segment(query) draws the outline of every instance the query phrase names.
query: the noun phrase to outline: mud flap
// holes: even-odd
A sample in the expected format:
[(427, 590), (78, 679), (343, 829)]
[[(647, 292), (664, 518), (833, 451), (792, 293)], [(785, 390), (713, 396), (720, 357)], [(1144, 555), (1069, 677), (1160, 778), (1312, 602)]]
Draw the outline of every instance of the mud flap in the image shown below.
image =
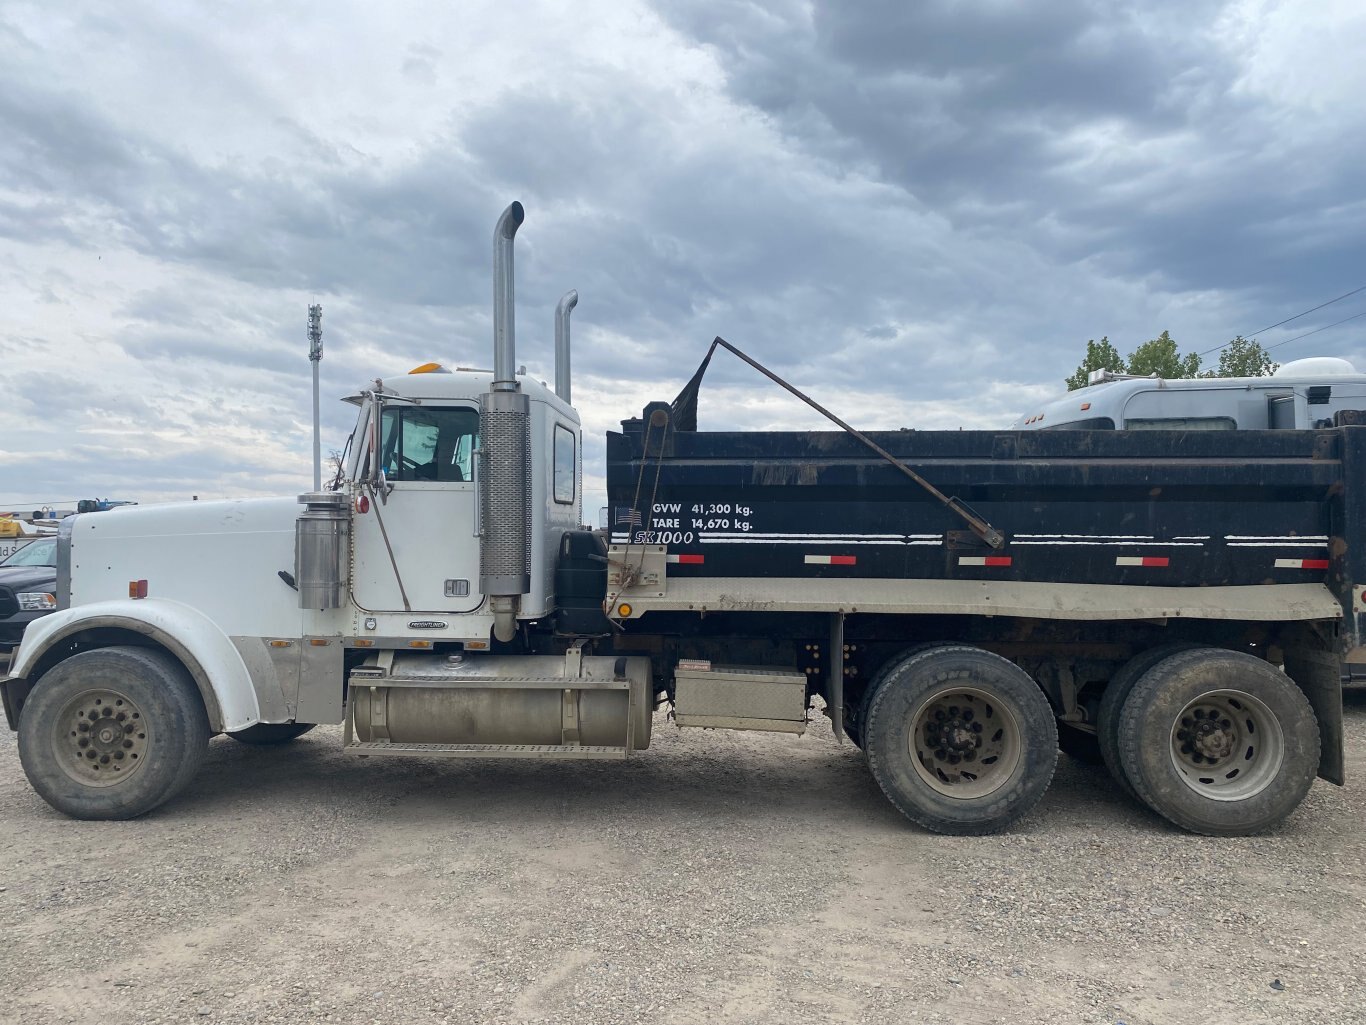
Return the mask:
[(1338, 657), (1332, 653), (1303, 648), (1285, 650), (1285, 671), (1306, 695), (1318, 720), (1321, 737), (1321, 747), (1318, 777), (1340, 786), (1345, 785), (1345, 764), (1341, 669)]

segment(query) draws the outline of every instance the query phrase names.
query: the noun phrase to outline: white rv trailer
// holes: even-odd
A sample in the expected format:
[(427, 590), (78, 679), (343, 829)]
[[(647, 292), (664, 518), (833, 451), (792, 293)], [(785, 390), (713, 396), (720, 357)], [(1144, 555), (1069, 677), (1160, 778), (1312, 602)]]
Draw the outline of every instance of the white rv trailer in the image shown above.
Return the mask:
[(1072, 429), (1179, 430), (1308, 429), (1333, 426), (1336, 413), (1345, 410), (1366, 410), (1366, 374), (1359, 373), (1349, 360), (1333, 357), (1309, 357), (1285, 364), (1268, 377), (1167, 379), (1116, 374), (1103, 370), (1092, 372), (1088, 386), (1071, 392), (1014, 421), (1011, 428), (1026, 430)]

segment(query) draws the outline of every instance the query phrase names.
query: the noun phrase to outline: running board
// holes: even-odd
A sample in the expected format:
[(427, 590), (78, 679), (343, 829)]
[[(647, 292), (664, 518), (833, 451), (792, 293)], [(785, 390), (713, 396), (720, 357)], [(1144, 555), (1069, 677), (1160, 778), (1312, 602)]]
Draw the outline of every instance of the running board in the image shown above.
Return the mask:
[(465, 744), (370, 742), (354, 741), (342, 747), (345, 753), (363, 757), (370, 756), (423, 756), (449, 758), (499, 758), (601, 760), (625, 760), (628, 748), (615, 746)]

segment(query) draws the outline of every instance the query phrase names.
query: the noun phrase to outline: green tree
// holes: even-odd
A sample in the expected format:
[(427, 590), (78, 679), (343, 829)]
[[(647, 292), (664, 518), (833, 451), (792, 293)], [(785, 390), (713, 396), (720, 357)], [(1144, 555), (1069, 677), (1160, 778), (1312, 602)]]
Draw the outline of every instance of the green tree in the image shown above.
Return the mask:
[(1095, 339), (1088, 340), (1085, 358), (1074, 374), (1064, 379), (1069, 391), (1084, 387), (1088, 384), (1088, 376), (1091, 371), (1103, 369), (1118, 373), (1126, 373), (1126, 363), (1106, 335), (1098, 343)]
[(1138, 346), (1128, 359), (1128, 372), (1135, 375), (1146, 376), (1156, 373), (1159, 377), (1166, 379), (1184, 379), (1198, 376), (1201, 361), (1198, 354), (1190, 353), (1183, 356), (1178, 351), (1176, 343), (1165, 329), (1158, 337)]
[(1267, 351), (1254, 339), (1246, 339), (1239, 335), (1229, 342), (1220, 352), (1218, 369), (1205, 372), (1201, 377), (1254, 377), (1269, 376), (1278, 368), (1278, 364), (1272, 361)]

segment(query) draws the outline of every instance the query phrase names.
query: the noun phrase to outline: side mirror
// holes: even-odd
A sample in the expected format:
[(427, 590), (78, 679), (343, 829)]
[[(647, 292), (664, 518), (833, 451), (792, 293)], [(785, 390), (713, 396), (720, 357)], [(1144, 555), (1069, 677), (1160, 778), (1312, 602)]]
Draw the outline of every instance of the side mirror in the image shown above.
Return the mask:
[[(376, 491), (385, 484), (380, 451), (381, 440), (380, 423), (382, 406), (377, 391), (367, 392), (369, 449), (369, 470), (367, 483), (370, 488)], [(378, 380), (375, 388), (379, 387)]]

